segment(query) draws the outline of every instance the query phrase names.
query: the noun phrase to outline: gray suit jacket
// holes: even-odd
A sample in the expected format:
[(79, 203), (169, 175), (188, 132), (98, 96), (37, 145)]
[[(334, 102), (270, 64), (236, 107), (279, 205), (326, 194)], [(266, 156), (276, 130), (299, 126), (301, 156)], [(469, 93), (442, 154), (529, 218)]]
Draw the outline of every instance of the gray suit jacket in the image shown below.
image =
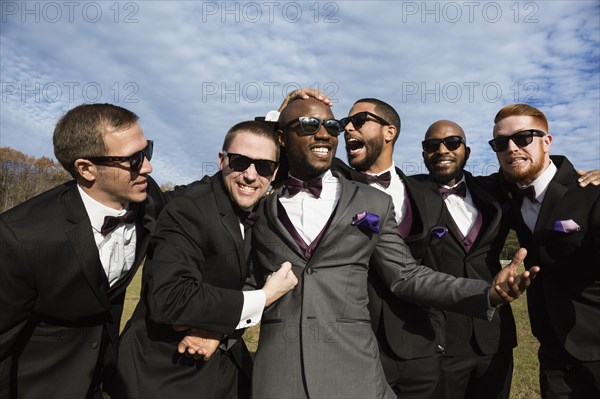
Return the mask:
[[(258, 219), (253, 231), (254, 269), (259, 278), (273, 271), (284, 261), (290, 261), (299, 282), (293, 291), (264, 311), (253, 375), (253, 394), (255, 398), (296, 398), (304, 396), (314, 398), (365, 398), (396, 397), (386, 383), (379, 360), (376, 340), (370, 324), (367, 290), (367, 273), (370, 265), (374, 267), (386, 285), (395, 293), (409, 300), (484, 317), (487, 309), (487, 283), (479, 280), (457, 279), (416, 264), (408, 248), (397, 233), (392, 201), (389, 196), (364, 184), (340, 178), (341, 194), (327, 231), (311, 257), (307, 259), (290, 234), (277, 217), (277, 203), (282, 189), (260, 203)], [(380, 217), (380, 233), (375, 233), (350, 224), (354, 216), (365, 210)]]

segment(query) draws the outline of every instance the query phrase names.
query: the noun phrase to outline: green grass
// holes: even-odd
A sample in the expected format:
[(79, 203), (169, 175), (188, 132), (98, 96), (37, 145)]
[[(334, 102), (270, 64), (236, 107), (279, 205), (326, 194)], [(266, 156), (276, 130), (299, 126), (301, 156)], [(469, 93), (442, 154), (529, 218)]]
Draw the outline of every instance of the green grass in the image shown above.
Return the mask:
[[(514, 362), (515, 362), (510, 399), (534, 399), (540, 397), (538, 378), (538, 366), (537, 355), (538, 343), (531, 333), (527, 310), (526, 300), (525, 295), (511, 305), (513, 310), (517, 326), (518, 346), (514, 351)], [(122, 328), (131, 315), (140, 297), (141, 279), (141, 267), (133, 280), (127, 291), (121, 327)], [(244, 335), (244, 338), (249, 349), (253, 354), (257, 347), (259, 326), (248, 329)]]

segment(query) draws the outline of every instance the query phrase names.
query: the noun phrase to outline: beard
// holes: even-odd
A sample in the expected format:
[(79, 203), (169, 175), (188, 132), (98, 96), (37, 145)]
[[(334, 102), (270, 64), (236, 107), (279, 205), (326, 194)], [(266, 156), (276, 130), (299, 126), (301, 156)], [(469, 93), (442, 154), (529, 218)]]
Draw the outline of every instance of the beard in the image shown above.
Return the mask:
[(531, 164), (527, 168), (523, 168), (515, 169), (508, 171), (501, 168), (502, 175), (509, 181), (513, 183), (517, 183), (526, 185), (530, 183), (543, 171), (544, 163), (540, 160), (537, 161), (532, 159)]
[(377, 161), (383, 150), (383, 143), (381, 137), (374, 137), (364, 141), (365, 156), (363, 160), (353, 159), (351, 154), (347, 149), (347, 156), (349, 164), (356, 170), (360, 172), (365, 172)]
[(454, 168), (447, 170), (438, 170), (431, 164), (438, 159), (432, 159), (431, 162), (427, 162), (426, 165), (431, 177), (433, 177), (436, 182), (447, 185), (452, 181), (457, 182), (462, 178), (463, 171), (467, 161), (464, 157), (460, 162), (457, 158)]

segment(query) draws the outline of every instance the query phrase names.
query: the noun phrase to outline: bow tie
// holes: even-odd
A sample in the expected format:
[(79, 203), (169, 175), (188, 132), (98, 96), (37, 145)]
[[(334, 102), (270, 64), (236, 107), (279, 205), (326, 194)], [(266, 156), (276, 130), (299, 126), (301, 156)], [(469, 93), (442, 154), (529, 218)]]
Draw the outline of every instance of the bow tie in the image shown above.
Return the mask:
[(322, 178), (318, 178), (305, 182), (290, 175), (287, 181), (287, 188), (289, 195), (293, 196), (303, 190), (308, 190), (311, 194), (317, 198), (319, 198), (322, 190)]
[(245, 228), (246, 229), (252, 228), (254, 225), (258, 216), (256, 212), (239, 210), (236, 210), (236, 214), (237, 214), (240, 220), (240, 221)]
[(522, 199), (526, 197), (531, 201), (529, 202), (535, 203), (537, 202), (536, 197), (535, 189), (533, 185), (521, 189), (517, 188), (517, 190), (515, 190), (516, 197)]
[(134, 209), (129, 209), (126, 213), (120, 216), (107, 216), (104, 218), (104, 222), (101, 228), (101, 235), (105, 236), (111, 233), (121, 224), (129, 224), (135, 221), (136, 214)]
[(391, 181), (391, 175), (390, 171), (388, 171), (380, 175), (373, 175), (365, 174), (367, 179), (367, 183), (370, 185), (377, 183), (378, 183), (382, 186), (387, 189), (390, 185)]
[(466, 195), (466, 186), (465, 182), (460, 182), (457, 186), (450, 188), (446, 188), (442, 187), (438, 188), (439, 193), (441, 196), (444, 201), (449, 195), (450, 195), (454, 194), (464, 198)]

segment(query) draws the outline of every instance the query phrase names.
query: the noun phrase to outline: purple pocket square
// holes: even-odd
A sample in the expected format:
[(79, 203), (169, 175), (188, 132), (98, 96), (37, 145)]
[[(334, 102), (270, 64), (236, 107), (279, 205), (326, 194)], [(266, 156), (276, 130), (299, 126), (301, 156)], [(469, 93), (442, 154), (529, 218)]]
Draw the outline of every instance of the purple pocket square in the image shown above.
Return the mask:
[(559, 232), (566, 233), (570, 233), (578, 231), (582, 230), (581, 229), (581, 228), (574, 220), (570, 219), (568, 220), (559, 220), (554, 222), (553, 230)]
[(376, 233), (379, 233), (380, 231), (379, 221), (380, 219), (378, 215), (370, 213), (366, 211), (361, 211), (363, 212), (358, 213), (354, 216), (352, 220), (351, 225), (356, 226), (364, 230)]
[(434, 234), (437, 238), (441, 239), (442, 238), (447, 234), (448, 230), (445, 226), (436, 226), (430, 230), (432, 234)]

